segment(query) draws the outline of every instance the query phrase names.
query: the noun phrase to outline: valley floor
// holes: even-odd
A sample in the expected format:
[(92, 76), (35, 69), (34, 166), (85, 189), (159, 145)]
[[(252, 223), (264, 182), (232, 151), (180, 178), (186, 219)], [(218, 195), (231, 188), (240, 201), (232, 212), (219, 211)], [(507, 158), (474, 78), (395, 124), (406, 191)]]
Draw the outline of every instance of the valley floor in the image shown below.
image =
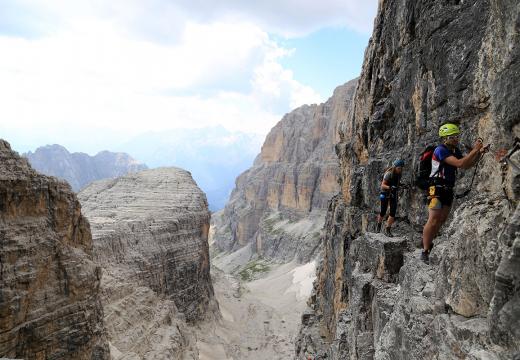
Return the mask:
[(315, 277), (315, 262), (302, 265), (293, 262), (286, 264), (270, 265), (268, 270), (261, 278), (248, 282), (241, 280), (229, 270), (225, 271), (220, 269), (230, 269), (229, 262), (220, 260), (212, 265), (212, 274), (216, 298), (218, 302), (222, 316), (220, 320), (203, 324), (197, 334), (200, 360), (234, 360), (249, 359), (254, 360), (294, 359), (294, 339), (298, 331), (301, 315), (306, 307), (306, 301), (312, 289), (312, 283)]

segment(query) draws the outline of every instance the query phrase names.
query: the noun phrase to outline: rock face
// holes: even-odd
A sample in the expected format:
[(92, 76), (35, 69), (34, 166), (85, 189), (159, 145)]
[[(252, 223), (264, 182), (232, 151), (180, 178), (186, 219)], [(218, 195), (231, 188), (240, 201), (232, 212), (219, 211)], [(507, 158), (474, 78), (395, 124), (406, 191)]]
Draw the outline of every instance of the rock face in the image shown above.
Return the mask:
[(38, 174), (29, 165), (27, 161), (13, 152), (7, 142), (0, 140), (0, 357), (35, 359), (110, 359), (103, 319), (103, 311), (99, 295), (101, 270), (92, 260), (92, 239), (88, 222), (82, 215), (79, 202), (67, 184), (56, 179)]
[(338, 161), (334, 151), (334, 144), (337, 139), (336, 125), (349, 109), (356, 81), (352, 81), (335, 89), (334, 95), (326, 103), (319, 105), (303, 106), (286, 115), (269, 133), (253, 166), (237, 178), (235, 187), (222, 215), (223, 219), (216, 227), (214, 238), (218, 247), (222, 250), (229, 251), (251, 243), (258, 254), (290, 261), (296, 255), (302, 261), (308, 260), (315, 253), (324, 219), (324, 211), (331, 196), (338, 191), (337, 177), (338, 173)]
[(83, 153), (70, 153), (67, 149), (62, 146), (54, 144), (38, 148), (34, 153), (30, 152), (24, 155), (29, 161), (32, 167), (43, 174), (54, 176), (67, 181), (75, 192), (77, 192), (91, 182), (102, 179), (119, 177), (128, 173), (136, 172), (147, 169), (146, 165), (142, 164), (135, 160), (125, 153), (117, 153), (106, 151), (100, 152), (93, 157)]
[[(341, 192), (329, 204), (323, 247), (324, 256), (310, 301), (311, 309), (304, 315), (301, 333), (296, 346), (297, 359), (320, 354), (332, 359), (510, 359), (520, 355), (520, 167), (520, 151), (513, 152), (520, 136), (520, 111), (516, 103), (520, 92), (520, 4), (516, 1), (480, 0), (437, 2), (422, 0), (389, 1), (380, 1), (373, 35), (365, 54), (363, 69), (350, 114), (340, 125), (340, 142), (336, 147), (340, 163)], [(459, 122), (462, 129), (462, 143), (471, 143), (479, 136), (492, 145), (494, 154), (487, 154), (480, 163), (473, 191), (466, 197), (456, 200), (451, 215), (435, 243), (429, 266), (419, 261), (419, 250), (414, 249), (425, 221), (426, 212), (421, 191), (404, 191), (397, 214), (403, 219), (396, 230), (399, 237), (391, 240), (381, 235), (367, 232), (376, 210), (379, 178), (389, 161), (399, 156), (406, 160), (404, 182), (410, 182), (414, 163), (425, 145), (436, 142), (438, 127), (447, 120)], [(456, 194), (469, 187), (474, 169), (460, 172)], [(504, 161), (497, 161), (509, 153)]]
[(215, 307), (209, 269), (208, 235), (210, 216), (205, 195), (197, 186), (188, 172), (177, 168), (160, 168), (127, 175), (113, 180), (103, 180), (93, 183), (79, 193), (85, 214), (91, 223), (93, 234), (95, 260), (103, 267), (102, 300), (105, 310), (105, 318), (113, 352), (125, 358), (130, 357), (141, 359), (170, 358), (197, 358), (193, 343), (185, 328), (185, 321), (192, 323), (211, 315)]

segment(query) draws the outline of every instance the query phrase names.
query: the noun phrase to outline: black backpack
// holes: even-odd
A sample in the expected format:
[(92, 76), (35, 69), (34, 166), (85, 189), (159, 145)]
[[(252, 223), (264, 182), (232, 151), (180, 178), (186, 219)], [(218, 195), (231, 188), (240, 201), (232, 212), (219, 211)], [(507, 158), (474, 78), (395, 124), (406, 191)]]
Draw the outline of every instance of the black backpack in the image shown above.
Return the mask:
[(427, 190), (430, 185), (430, 176), (432, 165), (432, 158), (434, 150), (438, 146), (434, 145), (429, 145), (420, 155), (419, 161), (416, 170), (415, 185), (419, 188), (423, 190)]

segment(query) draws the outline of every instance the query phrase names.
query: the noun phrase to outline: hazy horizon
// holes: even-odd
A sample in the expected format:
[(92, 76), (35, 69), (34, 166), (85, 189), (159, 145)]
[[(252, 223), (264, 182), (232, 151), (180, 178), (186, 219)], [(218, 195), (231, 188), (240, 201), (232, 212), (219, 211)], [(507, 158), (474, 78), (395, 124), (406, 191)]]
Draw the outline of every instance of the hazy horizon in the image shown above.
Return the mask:
[(146, 4), (135, 0), (106, 2), (80, 0), (71, 4), (60, 0), (40, 1), (35, 0), (9, 1), (0, 3), (0, 94), (4, 102), (0, 112), (0, 137), (5, 138), (18, 152), (27, 152), (48, 144), (60, 144), (72, 152), (84, 152), (91, 155), (103, 150), (112, 150), (145, 133), (220, 126), (228, 130), (263, 136), (287, 113), (303, 104), (320, 103), (330, 97), (335, 87), (359, 75), (365, 48), (368, 42), (377, 6), (376, 0), (360, 4), (354, 0), (315, 2), (242, 3), (235, 1), (224, 4), (201, 4), (184, 1), (172, 3), (165, 0), (155, 0)]
[(177, 166), (188, 170), (207, 195), (213, 209), (222, 207), (238, 175), (251, 166), (268, 132), (289, 112), (305, 104), (321, 103), (331, 97), (334, 89), (359, 75), (377, 7), (377, 1), (333, 0), (317, 3), (310, 1), (286, 1), (256, 3), (230, 2), (205, 4), (186, 1), (153, 0), (146, 3), (135, 0), (96, 1), (80, 0), (71, 3), (60, 0), (8, 0), (0, 3), (0, 95), (4, 103), (0, 109), (0, 134), (20, 155), (47, 145), (59, 144), (72, 153), (80, 152), (93, 156), (101, 151), (124, 152), (150, 167)]
[[(236, 177), (252, 166), (254, 160), (260, 151), (264, 138), (256, 135), (239, 132), (229, 132), (224, 127), (219, 126), (201, 129), (189, 129), (158, 132), (150, 132), (137, 136), (126, 143), (112, 149), (106, 149), (102, 151), (119, 152), (126, 153), (149, 168), (168, 167), (174, 166), (189, 171), (199, 187), (206, 193), (210, 210), (215, 211), (224, 207), (234, 186)], [(57, 176), (67, 180), (67, 178), (48, 170), (53, 168), (53, 159), (48, 159), (49, 154), (55, 153), (55, 149), (44, 149), (48, 147), (60, 146), (72, 155), (83, 152), (72, 151), (62, 144), (48, 144), (32, 150), (23, 152), (13, 149), (21, 154), (34, 154), (36, 150), (40, 150), (40, 160), (47, 158), (47, 166), (39, 170), (49, 175)], [(64, 161), (65, 157), (60, 154), (60, 158), (55, 161)], [(95, 157), (98, 153), (86, 155)]]

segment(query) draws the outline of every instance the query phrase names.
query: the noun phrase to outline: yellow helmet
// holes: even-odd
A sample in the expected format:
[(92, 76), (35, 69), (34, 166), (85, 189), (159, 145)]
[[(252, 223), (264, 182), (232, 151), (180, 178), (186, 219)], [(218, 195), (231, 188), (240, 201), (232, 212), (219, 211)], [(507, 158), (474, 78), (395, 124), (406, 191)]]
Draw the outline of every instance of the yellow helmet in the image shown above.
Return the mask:
[(460, 133), (459, 127), (457, 125), (449, 123), (442, 125), (439, 129), (439, 135), (440, 137), (444, 137), (452, 135), (455, 135)]

